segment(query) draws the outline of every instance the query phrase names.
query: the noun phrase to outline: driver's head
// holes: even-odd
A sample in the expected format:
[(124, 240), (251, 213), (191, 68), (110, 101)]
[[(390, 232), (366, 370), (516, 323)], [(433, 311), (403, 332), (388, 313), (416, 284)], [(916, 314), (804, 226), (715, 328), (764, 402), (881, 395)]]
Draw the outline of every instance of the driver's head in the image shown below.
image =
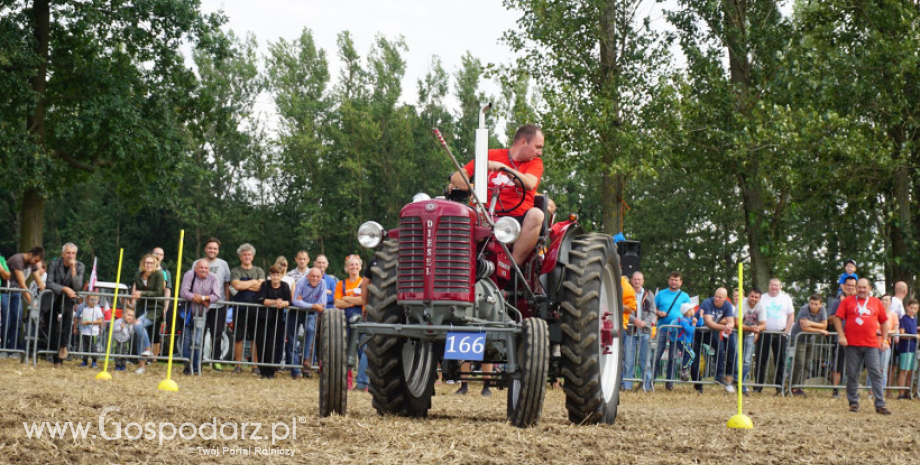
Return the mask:
[(542, 131), (538, 126), (531, 124), (525, 124), (518, 129), (515, 134), (510, 151), (512, 158), (517, 161), (528, 161), (541, 156), (544, 144), (544, 136)]

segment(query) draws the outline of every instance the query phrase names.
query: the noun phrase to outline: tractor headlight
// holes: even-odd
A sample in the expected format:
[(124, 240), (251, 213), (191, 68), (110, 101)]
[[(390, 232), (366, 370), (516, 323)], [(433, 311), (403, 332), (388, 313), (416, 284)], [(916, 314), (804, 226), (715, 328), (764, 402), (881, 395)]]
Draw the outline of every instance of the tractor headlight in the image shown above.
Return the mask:
[(496, 239), (503, 244), (510, 244), (515, 242), (520, 237), (521, 231), (521, 226), (515, 218), (507, 217), (501, 217), (496, 222), (494, 232)]
[(423, 201), (430, 200), (431, 198), (429, 195), (423, 192), (422, 192), (415, 194), (413, 197), (413, 203)]
[(372, 221), (370, 221), (363, 224), (359, 227), (357, 236), (360, 244), (367, 248), (374, 248), (382, 242), (385, 232), (381, 225)]

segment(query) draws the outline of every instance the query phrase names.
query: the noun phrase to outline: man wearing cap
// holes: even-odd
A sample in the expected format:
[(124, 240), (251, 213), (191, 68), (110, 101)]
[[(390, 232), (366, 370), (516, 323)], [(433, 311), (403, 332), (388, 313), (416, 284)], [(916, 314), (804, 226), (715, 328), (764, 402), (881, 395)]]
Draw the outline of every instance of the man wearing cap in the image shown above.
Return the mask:
[(843, 293), (843, 287), (847, 279), (847, 278), (860, 279), (856, 273), (857, 267), (856, 261), (852, 259), (848, 259), (845, 263), (845, 272), (841, 274), (838, 280), (838, 288), (837, 297), (839, 298)]

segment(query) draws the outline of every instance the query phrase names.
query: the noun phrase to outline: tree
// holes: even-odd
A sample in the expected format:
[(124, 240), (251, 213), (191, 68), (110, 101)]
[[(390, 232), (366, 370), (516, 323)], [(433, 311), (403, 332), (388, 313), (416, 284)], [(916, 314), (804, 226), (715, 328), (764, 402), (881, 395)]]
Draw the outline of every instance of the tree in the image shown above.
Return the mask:
[(224, 21), (220, 15), (202, 16), (197, 3), (174, 0), (125, 4), (114, 0), (96, 0), (81, 2), (52, 2), (48, 0), (6, 2), (0, 10), (3, 26), (0, 41), (5, 45), (0, 65), (2, 69), (2, 127), (0, 131), (5, 187), (21, 200), (19, 249), (24, 250), (43, 242), (46, 200), (97, 171), (109, 171), (123, 195), (142, 196), (156, 180), (166, 177), (185, 148), (182, 122), (196, 81), (192, 72), (185, 67), (178, 49), (184, 41), (199, 41)]
[(800, 78), (799, 85), (808, 98), (800, 98), (801, 106), (815, 114), (813, 126), (826, 133), (828, 127), (846, 135), (845, 151), (854, 155), (832, 167), (831, 173), (847, 186), (848, 198), (880, 200), (879, 208), (868, 211), (885, 222), (873, 232), (886, 237), (886, 279), (890, 289), (895, 281), (916, 282), (920, 252), (917, 241), (920, 230), (920, 178), (916, 168), (920, 160), (920, 59), (916, 52), (920, 47), (920, 13), (917, 3), (887, 0), (871, 4), (836, 0), (827, 2), (799, 4), (795, 11), (798, 44), (802, 52), (793, 56), (791, 70)]
[(583, 0), (572, 2), (547, 2), (535, 0), (505, 0), (506, 7), (523, 10), (518, 30), (507, 32), (504, 37), (513, 50), (525, 53), (518, 63), (519, 68), (528, 70), (539, 84), (548, 110), (542, 114), (548, 145), (557, 144), (558, 152), (567, 156), (546, 160), (547, 165), (558, 163), (568, 172), (577, 164), (590, 170), (579, 172), (579, 176), (589, 176), (591, 172), (600, 174), (601, 229), (609, 233), (622, 232), (625, 186), (632, 172), (625, 168), (635, 160), (648, 160), (652, 151), (651, 141), (645, 137), (641, 109), (655, 92), (658, 76), (667, 69), (666, 50), (649, 27), (648, 19), (639, 25), (635, 19), (642, 0)]

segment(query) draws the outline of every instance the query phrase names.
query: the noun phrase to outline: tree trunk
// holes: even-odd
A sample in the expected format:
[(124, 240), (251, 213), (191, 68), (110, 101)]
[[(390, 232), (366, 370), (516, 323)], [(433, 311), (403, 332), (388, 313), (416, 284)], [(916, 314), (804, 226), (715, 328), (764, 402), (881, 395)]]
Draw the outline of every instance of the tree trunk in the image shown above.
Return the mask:
[(42, 245), (43, 241), (45, 200), (37, 188), (31, 188), (26, 190), (20, 211), (20, 219), (21, 229), (19, 250), (24, 253), (33, 247)]
[[(601, 198), (602, 212), (603, 231), (608, 234), (612, 235), (623, 231), (623, 210), (622, 206), (625, 184), (625, 180), (622, 175), (615, 173), (608, 169), (604, 169), (602, 181), (602, 194)], [(604, 156), (604, 166), (609, 166), (613, 161), (614, 154), (606, 153)]]
[(911, 191), (910, 187), (911, 181), (907, 166), (900, 166), (895, 170), (893, 182), (893, 198), (896, 220), (889, 223), (890, 255), (890, 267), (892, 284), (898, 281), (912, 282), (912, 274), (910, 270), (910, 242), (912, 221), (911, 214), (910, 195)]
[(625, 177), (611, 169), (620, 154), (615, 135), (621, 123), (619, 93), (617, 87), (617, 76), (620, 72), (618, 67), (619, 45), (618, 34), (623, 34), (617, 27), (625, 28), (629, 25), (618, 24), (623, 17), (619, 9), (625, 7), (616, 0), (608, 0), (603, 7), (600, 23), (600, 48), (601, 70), (600, 82), (602, 94), (608, 96), (611, 101), (611, 114), (615, 117), (608, 128), (609, 135), (601, 135), (602, 183), (601, 199), (603, 231), (609, 234), (615, 234), (623, 231), (623, 210), (621, 206), (623, 202)]
[[(49, 0), (34, 0), (33, 5), (33, 34), (36, 47), (35, 51), (39, 59), (36, 73), (30, 80), (31, 89), (39, 97), (31, 113), (26, 113), (26, 122), (28, 130), (31, 134), (41, 150), (45, 150), (45, 129), (47, 70), (50, 30), (50, 9)], [(41, 191), (36, 187), (30, 187), (25, 192), (20, 212), (20, 222), (21, 228), (19, 249), (24, 252), (33, 247), (43, 244), (45, 201)]]
[(751, 262), (751, 273), (753, 286), (763, 291), (767, 289), (772, 272), (772, 268), (767, 257), (763, 252), (762, 247), (766, 239), (764, 235), (764, 205), (759, 175), (759, 164), (755, 160), (744, 173), (738, 173), (738, 182), (742, 194), (745, 230)]

